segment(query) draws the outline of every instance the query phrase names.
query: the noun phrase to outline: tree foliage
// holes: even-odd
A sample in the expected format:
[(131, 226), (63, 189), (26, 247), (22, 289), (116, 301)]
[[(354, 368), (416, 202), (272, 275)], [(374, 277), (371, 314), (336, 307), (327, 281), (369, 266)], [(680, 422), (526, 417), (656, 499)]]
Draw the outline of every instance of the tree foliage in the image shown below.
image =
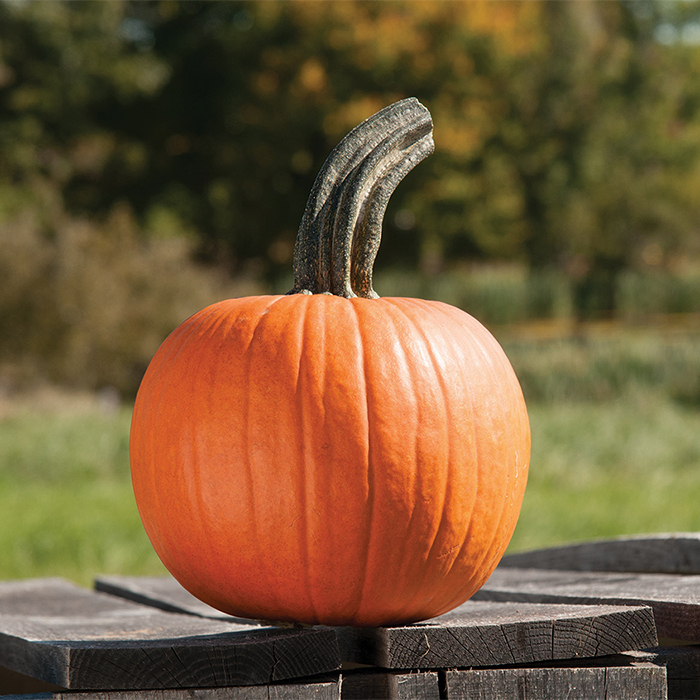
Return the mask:
[(191, 236), (201, 259), (224, 262), (232, 271), (255, 270), (274, 278), (289, 268), (296, 229), (316, 172), (335, 143), (358, 121), (396, 99), (414, 94), (432, 110), (437, 153), (409, 175), (390, 203), (379, 264), (419, 266), (433, 271), (462, 260), (520, 260), (532, 267), (561, 268), (577, 278), (580, 310), (612, 307), (611, 282), (623, 268), (672, 263), (697, 251), (700, 54), (695, 44), (659, 40), (659, 27), (689, 27), (698, 5), (688, 2), (672, 16), (676, 3), (634, 2), (406, 2), (243, 2), (126, 1), (0, 3), (0, 215), (41, 197), (45, 210), (48, 191), (75, 214), (104, 217), (119, 203), (129, 203), (147, 236)]

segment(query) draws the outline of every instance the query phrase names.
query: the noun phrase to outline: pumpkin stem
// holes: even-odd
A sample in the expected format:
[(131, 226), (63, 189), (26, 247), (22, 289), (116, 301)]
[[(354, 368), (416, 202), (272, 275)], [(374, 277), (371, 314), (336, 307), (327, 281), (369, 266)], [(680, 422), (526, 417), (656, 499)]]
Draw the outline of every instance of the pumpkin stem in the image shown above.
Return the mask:
[(319, 172), (309, 197), (299, 229), (294, 252), (294, 288), (288, 293), (330, 293), (347, 298), (353, 297), (378, 298), (372, 287), (372, 270), (380, 242), (383, 218), (390, 196), (406, 174), (433, 151), (432, 122), (429, 111), (415, 98), (407, 98), (386, 107), (355, 127), (333, 150)]

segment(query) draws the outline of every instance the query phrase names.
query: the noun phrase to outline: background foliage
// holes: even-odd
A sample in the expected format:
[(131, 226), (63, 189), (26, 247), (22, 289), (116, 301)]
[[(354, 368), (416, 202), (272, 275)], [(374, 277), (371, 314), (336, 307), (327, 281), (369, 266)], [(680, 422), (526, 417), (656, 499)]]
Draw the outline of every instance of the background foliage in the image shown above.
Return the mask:
[(129, 481), (128, 446), (130, 403), (143, 371), (164, 336), (190, 313), (226, 296), (288, 291), (295, 232), (316, 172), (336, 142), (362, 119), (395, 100), (414, 94), (434, 116), (436, 152), (408, 176), (389, 203), (375, 281), (379, 294), (438, 298), (463, 308), (491, 327), (503, 344), (523, 386), (534, 434), (531, 474), (514, 549), (626, 533), (700, 529), (700, 447), (700, 235), (700, 2), (651, 0), (347, 1), (0, 0), (0, 578), (64, 574), (89, 586), (94, 573), (162, 573), (138, 517)]
[(651, 313), (700, 311), (699, 283), (700, 89), (699, 5), (694, 2), (623, 2), (469, 1), (306, 2), (64, 1), (0, 1), (0, 311), (0, 361), (5, 383), (37, 376), (91, 388), (110, 385), (132, 394), (149, 358), (166, 333), (190, 313), (218, 297), (288, 289), (295, 231), (316, 172), (336, 142), (363, 118), (396, 99), (414, 94), (432, 110), (437, 152), (408, 176), (390, 202), (378, 264), (384, 289), (447, 298), (491, 325), (544, 317), (586, 319), (611, 315), (642, 321)]

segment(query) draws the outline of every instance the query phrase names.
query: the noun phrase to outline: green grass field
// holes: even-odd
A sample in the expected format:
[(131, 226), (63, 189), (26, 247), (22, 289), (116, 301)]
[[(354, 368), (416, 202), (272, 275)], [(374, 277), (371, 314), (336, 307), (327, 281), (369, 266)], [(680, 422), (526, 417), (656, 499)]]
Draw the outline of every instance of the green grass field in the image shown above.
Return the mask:
[(95, 574), (103, 572), (144, 574), (164, 572), (143, 530), (131, 490), (128, 454), (130, 407), (104, 409), (96, 399), (85, 396), (51, 393), (0, 403), (0, 579), (42, 576), (63, 576), (89, 586)]
[(533, 443), (530, 477), (519, 522), (511, 544), (511, 549), (526, 549), (577, 540), (626, 534), (700, 530), (700, 410), (675, 404), (660, 393), (642, 393), (600, 403), (531, 404), (529, 409)]
[[(505, 341), (505, 347), (522, 380), (529, 408), (533, 444), (530, 477), (521, 517), (510, 548), (516, 550), (590, 538), (636, 533), (700, 530), (700, 406), (697, 389), (700, 376), (699, 340), (697, 336), (663, 337), (650, 333), (599, 339), (555, 341)], [(131, 492), (128, 459), (129, 407), (104, 407), (95, 397), (62, 393), (43, 394), (0, 401), (0, 578), (63, 576), (88, 586), (98, 573), (151, 574), (164, 572), (144, 533)]]

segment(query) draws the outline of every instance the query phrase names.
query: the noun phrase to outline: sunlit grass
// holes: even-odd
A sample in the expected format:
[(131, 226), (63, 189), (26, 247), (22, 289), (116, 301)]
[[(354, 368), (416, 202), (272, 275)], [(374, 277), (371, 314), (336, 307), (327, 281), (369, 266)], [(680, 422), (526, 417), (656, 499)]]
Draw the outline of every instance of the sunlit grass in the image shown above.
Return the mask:
[(23, 403), (0, 419), (0, 578), (23, 578), (39, 576), (63, 576), (89, 586), (96, 573), (149, 574), (164, 571), (148, 540), (141, 524), (131, 488), (128, 455), (130, 408), (104, 410), (97, 401), (76, 400), (68, 394), (64, 402), (38, 400)]
[(138, 575), (165, 573), (143, 530), (128, 482), (109, 480), (87, 480), (83, 483), (58, 483), (52, 482), (3, 485), (0, 503), (0, 577), (7, 579), (43, 576), (63, 576), (89, 587), (95, 575), (101, 573), (118, 573)]
[(594, 538), (638, 533), (700, 530), (700, 412), (697, 408), (675, 403), (657, 392), (625, 395), (610, 402), (535, 404), (529, 406), (533, 443), (530, 477), (520, 518), (511, 546), (512, 551)]

